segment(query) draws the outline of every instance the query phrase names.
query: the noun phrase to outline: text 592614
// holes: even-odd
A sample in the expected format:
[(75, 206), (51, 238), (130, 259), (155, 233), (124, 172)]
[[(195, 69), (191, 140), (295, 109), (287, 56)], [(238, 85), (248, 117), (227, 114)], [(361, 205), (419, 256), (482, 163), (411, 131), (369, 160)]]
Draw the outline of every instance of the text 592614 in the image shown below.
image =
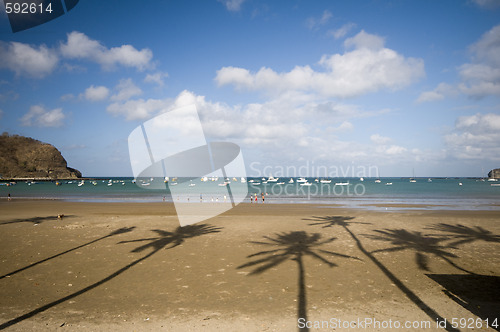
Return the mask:
[(5, 8), (7, 15), (12, 13), (17, 14), (21, 14), (52, 13), (53, 9), (52, 8), (52, 2), (45, 5), (41, 3), (31, 3), (27, 2), (23, 3), (13, 2), (15, 3), (9, 2), (5, 2)]

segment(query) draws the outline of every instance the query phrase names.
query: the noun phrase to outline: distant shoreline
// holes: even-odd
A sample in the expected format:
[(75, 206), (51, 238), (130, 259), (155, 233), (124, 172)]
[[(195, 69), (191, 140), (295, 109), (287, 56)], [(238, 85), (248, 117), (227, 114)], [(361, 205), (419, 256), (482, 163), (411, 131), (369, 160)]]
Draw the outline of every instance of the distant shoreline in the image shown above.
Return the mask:
[[(0, 182), (25, 181), (44, 181), (48, 182), (57, 181), (63, 181), (86, 180), (90, 181), (93, 180), (118, 179), (130, 178), (133, 179), (133, 176), (105, 176), (101, 177), (100, 176), (96, 177), (65, 178), (28, 177), (16, 178), (0, 178)], [(457, 176), (452, 176), (448, 177), (442, 176), (437, 177), (433, 176), (414, 177), (406, 176), (386, 176), (382, 177), (363, 177), (368, 180), (371, 179), (477, 179), (500, 179), (500, 178), (490, 177), (467, 176), (463, 177)], [(325, 177), (309, 176), (305, 176), (305, 178), (338, 179), (357, 179), (360, 177)], [(260, 179), (262, 176), (249, 176), (245, 179)], [(294, 177), (284, 176), (282, 177), (288, 179), (292, 178), (295, 179), (300, 178), (295, 176)]]

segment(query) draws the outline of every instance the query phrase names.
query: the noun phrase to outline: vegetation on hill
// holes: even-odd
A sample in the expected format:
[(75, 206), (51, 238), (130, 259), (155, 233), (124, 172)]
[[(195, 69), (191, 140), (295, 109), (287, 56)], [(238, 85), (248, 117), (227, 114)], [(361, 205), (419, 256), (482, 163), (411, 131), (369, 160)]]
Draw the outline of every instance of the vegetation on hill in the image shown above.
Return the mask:
[(82, 176), (79, 170), (68, 167), (66, 161), (58, 150), (53, 146), (49, 144), (41, 142), (32, 138), (16, 135), (10, 135), (5, 132), (0, 137), (0, 178), (8, 179), (21, 178), (44, 178), (51, 179), (78, 178)]

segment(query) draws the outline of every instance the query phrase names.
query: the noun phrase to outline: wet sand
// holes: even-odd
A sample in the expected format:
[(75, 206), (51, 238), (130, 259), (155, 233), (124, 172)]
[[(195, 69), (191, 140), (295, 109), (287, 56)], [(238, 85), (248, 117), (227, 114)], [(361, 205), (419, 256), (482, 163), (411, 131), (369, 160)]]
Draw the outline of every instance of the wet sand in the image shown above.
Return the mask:
[[(293, 331), (299, 328), (298, 317), (307, 318), (313, 330), (349, 330), (341, 324), (349, 324), (352, 330), (361, 329), (358, 324), (370, 319), (378, 321), (380, 326), (366, 326), (368, 330), (385, 330), (391, 322), (430, 323), (428, 330), (439, 330), (435, 323), (446, 318), (448, 331), (453, 318), (466, 319), (465, 323), (486, 326), (500, 311), (500, 211), (432, 211), (422, 210), (379, 212), (313, 205), (242, 204), (223, 214), (194, 225), (180, 228), (172, 203), (78, 203), (42, 200), (3, 200), (0, 205), (0, 328), (14, 331), (53, 330), (86, 331), (213, 331), (217, 330), (262, 331)], [(58, 214), (65, 214), (63, 221), (56, 218)]]

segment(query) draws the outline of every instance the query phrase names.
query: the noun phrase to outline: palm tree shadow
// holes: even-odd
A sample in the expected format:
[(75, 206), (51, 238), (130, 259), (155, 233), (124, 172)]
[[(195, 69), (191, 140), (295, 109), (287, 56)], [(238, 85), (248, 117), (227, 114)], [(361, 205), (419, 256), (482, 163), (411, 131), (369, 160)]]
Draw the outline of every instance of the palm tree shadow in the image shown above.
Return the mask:
[(386, 229), (384, 230), (374, 230), (379, 234), (373, 235), (365, 235), (366, 237), (377, 240), (389, 242), (394, 246), (389, 248), (372, 251), (372, 254), (380, 252), (393, 252), (407, 250), (411, 250), (415, 252), (415, 260), (420, 270), (430, 271), (428, 264), (428, 255), (433, 255), (442, 259), (452, 266), (460, 270), (469, 274), (475, 274), (459, 266), (451, 260), (454, 258), (459, 258), (458, 256), (447, 251), (449, 249), (457, 249), (450, 245), (439, 244), (449, 238), (445, 237), (425, 236), (420, 232), (414, 231), (410, 231), (403, 229)]
[[(53, 220), (51, 221), (56, 221), (59, 219), (57, 215), (55, 216), (36, 217), (28, 218), (20, 218), (0, 223), (0, 225), (4, 225), (18, 223), (31, 223), (35, 225), (39, 224), (43, 222)], [(69, 218), (74, 217), (74, 215), (64, 215), (64, 218)]]
[(448, 244), (451, 246), (455, 246), (473, 242), (478, 241), (483, 241), (487, 242), (500, 243), (500, 235), (496, 235), (489, 231), (479, 226), (470, 227), (463, 225), (459, 224), (453, 225), (442, 223), (436, 224), (426, 228), (428, 229), (448, 233), (444, 235), (450, 239), (456, 240)]
[(65, 251), (49, 257), (31, 264), (17, 270), (11, 272), (4, 275), (0, 276), (0, 280), (8, 276), (11, 276), (40, 264), (48, 261), (68, 253), (73, 251), (84, 247), (110, 237), (121, 234), (127, 233), (132, 231), (136, 227), (124, 227), (114, 231), (109, 234), (91, 241), (73, 248), (69, 249)]
[[(365, 249), (359, 238), (349, 229), (349, 225), (353, 223), (354, 217), (336, 216), (326, 216), (324, 217), (313, 217), (313, 219), (303, 219), (306, 220), (318, 221), (316, 223), (308, 224), (312, 226), (317, 225), (323, 225), (323, 228), (337, 226), (342, 227), (351, 237), (356, 243), (358, 249), (380, 269), (382, 273), (402, 291), (409, 300), (413, 302), (416, 306), (426, 314), (434, 321), (442, 321), (445, 319), (424, 302), (386, 267), (372, 253)], [(459, 331), (449, 325), (445, 327), (447, 331)], [(364, 224), (370, 224), (369, 222)]]
[[(259, 258), (239, 266), (238, 269), (249, 267), (256, 267), (249, 275), (254, 275), (262, 273), (288, 260), (292, 260), (296, 262), (298, 267), (298, 319), (303, 319), (307, 321), (307, 301), (305, 285), (305, 272), (303, 258), (307, 256), (314, 258), (326, 264), (330, 267), (338, 266), (321, 255), (324, 254), (344, 258), (349, 258), (358, 259), (358, 258), (318, 248), (323, 245), (333, 242), (337, 238), (332, 238), (321, 240), (321, 234), (318, 233), (310, 234), (304, 231), (295, 231), (286, 233), (276, 234), (275, 237), (263, 236), (268, 241), (252, 241), (252, 243), (273, 248), (274, 249), (257, 252), (246, 257), (251, 258), (259, 257)], [(307, 327), (299, 328), (299, 331), (309, 331)]]
[[(171, 249), (183, 243), (188, 239), (206, 234), (219, 232), (223, 228), (213, 226), (206, 224), (198, 224), (181, 227), (177, 227), (173, 232), (154, 230), (160, 237), (118, 242), (121, 243), (126, 243), (146, 241), (152, 241), (148, 244), (137, 248), (131, 252), (141, 252), (149, 248), (153, 249), (148, 254), (132, 262), (111, 274), (105, 278), (86, 287), (78, 291), (29, 312), (23, 315), (8, 321), (0, 325), (0, 330), (7, 328), (13, 325), (30, 318), (55, 306), (74, 298), (91, 290), (115, 278), (134, 266), (145, 260), (153, 255), (163, 248), (167, 249)], [(172, 246), (167, 248), (168, 244)]]

